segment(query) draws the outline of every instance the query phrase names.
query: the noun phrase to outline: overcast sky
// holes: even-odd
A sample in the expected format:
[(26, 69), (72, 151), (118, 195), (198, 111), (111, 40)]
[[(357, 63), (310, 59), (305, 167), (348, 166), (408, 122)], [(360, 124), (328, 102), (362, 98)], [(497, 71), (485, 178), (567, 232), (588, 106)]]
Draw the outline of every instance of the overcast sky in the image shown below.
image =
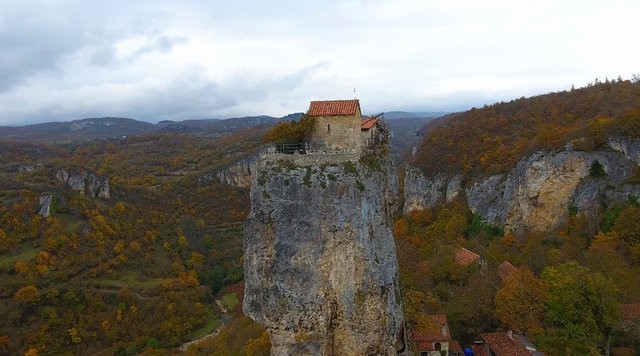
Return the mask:
[(241, 1), (183, 0), (179, 1), (1, 0), (0, 5), (0, 125), (14, 125), (45, 121), (67, 121), (88, 117), (119, 116), (154, 122), (167, 119), (216, 118), (262, 114), (281, 116), (288, 113), (306, 111), (310, 100), (359, 98), (365, 114), (394, 110), (421, 111), (457, 111), (495, 102), (583, 86), (597, 78), (629, 78), (640, 71), (640, 47), (637, 42), (640, 1), (593, 1), (393, 0), (365, 1), (343, 0)]

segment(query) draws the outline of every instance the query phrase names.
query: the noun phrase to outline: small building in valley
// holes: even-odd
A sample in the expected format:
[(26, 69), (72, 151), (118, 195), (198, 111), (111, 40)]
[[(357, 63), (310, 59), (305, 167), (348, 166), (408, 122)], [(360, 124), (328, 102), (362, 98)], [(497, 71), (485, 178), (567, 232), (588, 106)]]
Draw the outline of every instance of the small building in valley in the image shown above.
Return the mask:
[(444, 354), (451, 356), (463, 356), (463, 350), (457, 341), (452, 339), (446, 315), (444, 314), (428, 314), (423, 316), (421, 325), (417, 325), (412, 328), (412, 340), (418, 352), (418, 356), (440, 356)]
[(517, 271), (517, 268), (512, 264), (508, 261), (503, 261), (498, 267), (497, 273), (499, 278), (501, 282), (505, 282), (507, 278)]
[(538, 351), (531, 341), (526, 337), (522, 335), (518, 335), (514, 334), (510, 331), (504, 332), (485, 333), (481, 334), (479, 340), (475, 342), (471, 349), (474, 353), (474, 356), (544, 356), (544, 353)]
[(482, 266), (486, 266), (486, 261), (479, 255), (463, 247), (461, 247), (456, 251), (455, 256), (455, 262), (460, 265), (464, 266), (468, 266), (474, 264)]

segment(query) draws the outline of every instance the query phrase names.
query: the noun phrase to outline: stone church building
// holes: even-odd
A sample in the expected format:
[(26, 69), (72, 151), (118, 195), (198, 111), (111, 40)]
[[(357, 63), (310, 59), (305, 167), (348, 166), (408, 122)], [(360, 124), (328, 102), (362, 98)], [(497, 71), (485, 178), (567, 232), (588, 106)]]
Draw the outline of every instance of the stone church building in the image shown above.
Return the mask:
[(315, 127), (311, 139), (309, 143), (311, 151), (318, 151), (348, 153), (360, 153), (369, 143), (373, 139), (378, 128), (378, 122), (381, 115), (362, 118), (359, 100), (355, 99), (353, 100), (341, 100), (311, 101), (307, 115), (315, 119)]

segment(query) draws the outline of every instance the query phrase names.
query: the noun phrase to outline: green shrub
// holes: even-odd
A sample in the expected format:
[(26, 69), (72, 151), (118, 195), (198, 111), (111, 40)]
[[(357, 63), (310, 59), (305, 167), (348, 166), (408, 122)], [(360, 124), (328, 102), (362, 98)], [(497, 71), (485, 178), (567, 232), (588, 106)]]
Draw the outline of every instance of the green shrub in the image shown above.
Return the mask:
[(597, 160), (596, 160), (592, 162), (589, 173), (590, 176), (596, 178), (600, 178), (604, 176), (605, 174), (604, 168), (602, 164)]
[(265, 141), (277, 144), (297, 144), (306, 142), (310, 137), (313, 131), (315, 124), (315, 120), (313, 117), (309, 117), (305, 115), (298, 121), (284, 121), (277, 124), (269, 131), (263, 137)]

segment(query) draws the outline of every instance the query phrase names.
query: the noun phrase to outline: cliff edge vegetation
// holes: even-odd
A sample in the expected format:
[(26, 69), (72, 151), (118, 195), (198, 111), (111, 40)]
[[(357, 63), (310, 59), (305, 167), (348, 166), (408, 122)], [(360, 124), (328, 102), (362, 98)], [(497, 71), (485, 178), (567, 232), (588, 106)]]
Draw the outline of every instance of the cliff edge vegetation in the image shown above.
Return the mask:
[(607, 137), (614, 135), (640, 139), (640, 79), (630, 80), (607, 80), (603, 82), (598, 80), (588, 86), (571, 90), (492, 104), (460, 113), (451, 114), (429, 122), (422, 130), (425, 136), (411, 164), (429, 175), (437, 173), (462, 174), (468, 177), (486, 176), (506, 172), (515, 167), (519, 160), (537, 151), (558, 149), (569, 143), (582, 150), (595, 150), (605, 145)]

